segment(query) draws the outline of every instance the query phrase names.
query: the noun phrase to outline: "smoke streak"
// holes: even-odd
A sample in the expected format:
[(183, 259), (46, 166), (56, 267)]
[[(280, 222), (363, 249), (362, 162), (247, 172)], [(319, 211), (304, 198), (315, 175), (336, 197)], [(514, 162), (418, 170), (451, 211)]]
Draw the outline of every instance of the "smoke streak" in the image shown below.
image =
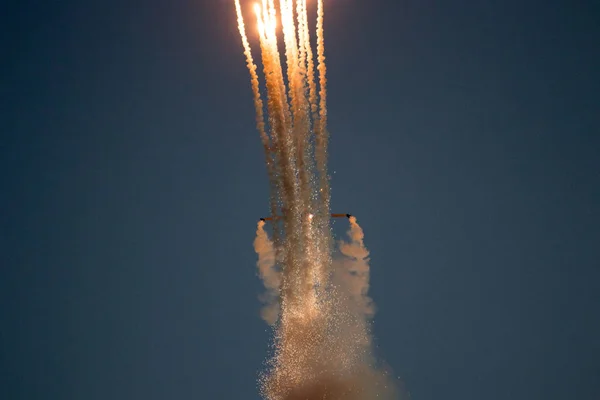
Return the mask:
[(327, 83), (326, 74), (326, 68), (324, 50), (324, 17), (323, 0), (318, 0), (317, 21), (317, 48), (318, 60), (319, 82), (320, 89), (319, 94), (320, 99), (319, 112), (319, 121), (317, 125), (316, 137), (317, 141), (317, 150), (316, 157), (321, 180), (320, 189), (323, 203), (325, 208), (329, 209), (330, 200), (329, 185), (327, 173), (327, 147), (328, 143), (327, 122), (327, 111), (326, 102), (327, 92), (326, 87)]
[[(258, 257), (257, 268), (266, 290), (261, 299), (265, 304), (261, 311), (262, 318), (274, 327), (274, 342), (272, 358), (260, 381), (262, 395), (269, 400), (336, 400), (389, 399), (394, 396), (394, 388), (385, 372), (378, 368), (372, 355), (370, 321), (374, 313), (373, 301), (368, 297), (369, 281), (369, 253), (363, 243), (364, 233), (354, 217), (350, 218), (349, 241), (339, 241), (340, 258), (333, 259), (333, 240), (330, 223), (330, 190), (327, 166), (329, 134), (327, 128), (327, 87), (324, 39), (324, 13), (323, 0), (318, 0), (316, 28), (318, 85), (308, 23), (307, 0), (279, 0), (279, 20), (274, 0), (263, 0), (255, 6), (255, 10), (266, 94), (267, 124), (264, 117), (258, 76), (246, 34), (239, 0), (234, 1), (254, 98), (257, 126), (264, 147), (271, 190), (271, 213), (281, 217), (272, 220), (273, 240), (268, 237), (263, 220), (258, 223), (254, 245)], [(285, 73), (279, 51), (277, 27), (279, 21), (282, 27), (285, 59)]]

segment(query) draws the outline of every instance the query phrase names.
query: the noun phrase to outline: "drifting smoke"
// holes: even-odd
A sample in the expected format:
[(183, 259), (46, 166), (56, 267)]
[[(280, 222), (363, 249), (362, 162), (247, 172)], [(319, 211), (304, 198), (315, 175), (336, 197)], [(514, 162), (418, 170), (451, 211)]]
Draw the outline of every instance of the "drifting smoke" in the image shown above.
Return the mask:
[(268, 237), (264, 229), (265, 221), (259, 221), (254, 244), (255, 251), (258, 255), (258, 260), (257, 264), (260, 276), (266, 289), (266, 293), (260, 299), (266, 304), (261, 311), (262, 318), (270, 325), (274, 325), (277, 320), (279, 312), (278, 295), (281, 279), (281, 272), (277, 271), (275, 267), (275, 250), (272, 242)]
[[(250, 77), (256, 114), (256, 123), (263, 145), (269, 180), (272, 240), (266, 233), (264, 220), (259, 222), (254, 246), (258, 257), (257, 266), (267, 292), (261, 298), (265, 304), (261, 312), (263, 319), (274, 327), (274, 346), (268, 369), (261, 377), (261, 392), (267, 400), (355, 400), (392, 398), (395, 392), (386, 372), (377, 368), (371, 349), (370, 319), (375, 311), (368, 294), (369, 282), (369, 253), (363, 243), (363, 232), (354, 217), (350, 218), (349, 240), (339, 242), (340, 258), (333, 259), (333, 239), (330, 223), (330, 188), (327, 167), (328, 150), (326, 68), (324, 50), (324, 15), (323, 0), (317, 0), (316, 42), (317, 48), (315, 65), (307, 14), (307, 0), (280, 0), (277, 9), (274, 0), (262, 0), (254, 6), (266, 92), (266, 105), (262, 99), (256, 64), (252, 56), (239, 0), (235, 0), (238, 24)], [(278, 42), (278, 22), (282, 29), (285, 54), (285, 73), (282, 64)]]
[(357, 313), (364, 315), (366, 317), (372, 317), (375, 311), (373, 302), (368, 296), (370, 267), (369, 266), (369, 252), (364, 245), (363, 241), (364, 235), (363, 231), (356, 221), (356, 218), (352, 216), (350, 219), (351, 228), (347, 233), (350, 240), (349, 242), (341, 241), (339, 246), (340, 252), (346, 257), (336, 260), (336, 275), (346, 290), (356, 309)]

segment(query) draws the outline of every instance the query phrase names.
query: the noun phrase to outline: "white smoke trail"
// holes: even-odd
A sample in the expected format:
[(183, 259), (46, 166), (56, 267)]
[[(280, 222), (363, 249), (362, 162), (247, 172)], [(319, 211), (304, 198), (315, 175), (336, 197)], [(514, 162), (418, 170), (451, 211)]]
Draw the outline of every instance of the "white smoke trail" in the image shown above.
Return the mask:
[(338, 261), (339, 267), (338, 272), (342, 272), (339, 276), (343, 281), (347, 291), (355, 305), (357, 311), (367, 317), (373, 317), (375, 310), (373, 300), (368, 296), (370, 274), (369, 257), (369, 252), (364, 244), (364, 233), (362, 229), (356, 221), (356, 219), (353, 215), (350, 219), (350, 229), (347, 233), (350, 241), (340, 241), (339, 247), (340, 252), (346, 257)]
[(320, 189), (323, 206), (328, 214), (330, 203), (330, 194), (329, 181), (327, 171), (327, 150), (329, 137), (327, 129), (327, 86), (326, 69), (324, 49), (324, 13), (323, 0), (318, 0), (317, 19), (317, 50), (319, 78), (319, 84), (320, 88), (319, 95), (320, 100), (319, 109), (319, 121), (317, 125), (316, 136), (317, 144), (316, 157), (319, 170), (321, 184)]
[(265, 304), (261, 311), (261, 316), (269, 325), (275, 325), (279, 315), (279, 291), (281, 284), (281, 272), (275, 269), (276, 261), (276, 253), (273, 243), (269, 238), (264, 228), (265, 222), (259, 221), (254, 242), (254, 249), (258, 256), (258, 260), (257, 264), (260, 276), (266, 289), (266, 293), (260, 298)]
[(326, 68), (324, 50), (324, 11), (323, 0), (318, 0), (317, 21), (317, 42), (318, 64), (320, 87), (320, 113), (321, 129), (325, 132), (327, 124), (327, 118), (326, 98), (327, 92), (326, 88), (327, 84), (326, 73)]

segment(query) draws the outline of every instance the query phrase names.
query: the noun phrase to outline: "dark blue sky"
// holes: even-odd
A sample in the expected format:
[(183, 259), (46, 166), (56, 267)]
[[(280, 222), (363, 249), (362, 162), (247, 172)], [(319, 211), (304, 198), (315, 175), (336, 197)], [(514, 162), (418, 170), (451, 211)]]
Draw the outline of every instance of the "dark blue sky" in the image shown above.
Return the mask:
[[(269, 331), (260, 318), (258, 296), (261, 291), (252, 246), (256, 220), (267, 212), (268, 192), (262, 149), (255, 129), (251, 92), (231, 0), (65, 2), (13, 1), (3, 2), (1, 95), (0, 282), (0, 399), (257, 399), (256, 377), (268, 349)], [(600, 399), (600, 164), (600, 106), (599, 5), (592, 1), (536, 1), (330, 0), (326, 2), (326, 48), (328, 59), (333, 211), (357, 214), (372, 254), (372, 294), (379, 309), (375, 322), (378, 351), (405, 383), (414, 400)]]

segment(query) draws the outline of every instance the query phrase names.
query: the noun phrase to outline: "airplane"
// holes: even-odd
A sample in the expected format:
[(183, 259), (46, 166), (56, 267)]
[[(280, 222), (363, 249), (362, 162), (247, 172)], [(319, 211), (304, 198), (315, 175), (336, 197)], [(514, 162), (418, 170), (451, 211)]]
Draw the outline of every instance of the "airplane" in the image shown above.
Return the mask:
[[(268, 217), (260, 218), (260, 220), (264, 222), (278, 220), (282, 218), (282, 216), (270, 216), (272, 217)], [(349, 219), (353, 216), (350, 214), (338, 214), (332, 213), (330, 218), (341, 218), (345, 217)], [(313, 215), (314, 214), (308, 214), (308, 218), (312, 220)]]

